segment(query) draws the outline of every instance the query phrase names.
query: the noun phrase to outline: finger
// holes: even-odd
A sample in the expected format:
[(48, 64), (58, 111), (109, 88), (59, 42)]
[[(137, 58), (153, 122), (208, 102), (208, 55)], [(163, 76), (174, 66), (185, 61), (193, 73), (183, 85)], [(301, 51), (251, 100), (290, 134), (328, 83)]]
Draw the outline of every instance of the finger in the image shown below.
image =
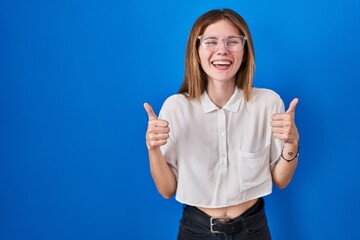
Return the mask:
[(273, 127), (272, 129), (272, 133), (287, 134), (289, 134), (291, 132), (290, 129), (281, 127)]
[(148, 138), (148, 140), (152, 141), (156, 141), (167, 140), (169, 138), (169, 134), (166, 133), (162, 134), (152, 134), (150, 133), (147, 138)]
[(271, 121), (270, 125), (273, 127), (280, 127), (278, 128), (289, 127), (291, 125), (291, 121), (278, 121), (274, 120), (276, 121)]
[(287, 111), (285, 112), (288, 113), (292, 113), (294, 116), (295, 112), (295, 109), (299, 101), (299, 100), (298, 98), (294, 98), (291, 102)]
[(151, 120), (157, 119), (157, 117), (152, 108), (148, 103), (144, 103), (144, 107), (148, 115), (150, 121)]
[(149, 127), (147, 131), (147, 134), (168, 134), (170, 132), (170, 128), (166, 127)]
[(290, 113), (276, 113), (272, 115), (271, 118), (272, 121), (288, 121), (292, 119), (292, 117), (288, 114)]
[(155, 127), (152, 129), (151, 130), (152, 132), (157, 133), (168, 133), (170, 132), (170, 128), (165, 126), (166, 127), (158, 126), (160, 127)]
[(161, 127), (165, 128), (168, 127), (169, 124), (168, 123), (166, 120), (159, 120), (161, 119), (152, 120), (150, 119), (148, 123), (149, 128), (150, 126), (153, 127)]

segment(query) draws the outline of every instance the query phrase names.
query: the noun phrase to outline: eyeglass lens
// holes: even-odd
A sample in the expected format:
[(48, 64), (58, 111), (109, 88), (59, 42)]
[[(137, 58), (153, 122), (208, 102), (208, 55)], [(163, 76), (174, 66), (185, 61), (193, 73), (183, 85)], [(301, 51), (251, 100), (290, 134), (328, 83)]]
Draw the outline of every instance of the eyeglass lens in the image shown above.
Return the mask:
[(216, 36), (200, 36), (199, 38), (203, 47), (207, 50), (210, 51), (216, 51), (220, 47), (221, 43), (224, 43), (228, 50), (233, 51), (241, 51), (243, 48), (245, 43), (245, 39), (247, 39), (243, 36), (233, 36), (223, 39), (220, 38)]

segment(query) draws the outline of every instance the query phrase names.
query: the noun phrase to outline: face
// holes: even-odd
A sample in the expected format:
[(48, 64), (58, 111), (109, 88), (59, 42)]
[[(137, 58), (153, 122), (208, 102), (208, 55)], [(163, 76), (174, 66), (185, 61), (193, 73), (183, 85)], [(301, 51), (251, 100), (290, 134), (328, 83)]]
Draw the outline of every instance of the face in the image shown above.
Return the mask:
[[(229, 51), (223, 42), (216, 51), (209, 51), (204, 48), (200, 45), (198, 51), (200, 59), (200, 63), (203, 69), (208, 77), (208, 81), (227, 82), (235, 82), (235, 76), (241, 65), (244, 53), (244, 49), (237, 51)], [(204, 31), (203, 35), (215, 35), (222, 39), (225, 39), (229, 36), (240, 35), (240, 33), (229, 21), (221, 20), (217, 22), (208, 26)]]

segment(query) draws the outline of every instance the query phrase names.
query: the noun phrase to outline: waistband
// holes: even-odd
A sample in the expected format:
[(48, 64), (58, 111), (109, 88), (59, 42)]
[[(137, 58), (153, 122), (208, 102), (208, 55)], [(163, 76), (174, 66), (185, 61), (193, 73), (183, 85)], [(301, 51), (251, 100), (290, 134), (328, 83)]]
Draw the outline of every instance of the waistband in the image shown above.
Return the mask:
[(197, 208), (192, 206), (186, 206), (184, 210), (184, 214), (190, 217), (194, 220), (205, 226), (207, 226), (212, 233), (225, 233), (230, 234), (242, 232), (242, 231), (255, 225), (260, 225), (267, 224), (267, 221), (264, 209), (264, 202), (263, 198), (259, 198), (259, 200), (251, 207), (244, 212), (244, 213), (237, 217), (229, 220), (225, 222), (220, 220), (222, 218), (213, 218), (208, 215)]

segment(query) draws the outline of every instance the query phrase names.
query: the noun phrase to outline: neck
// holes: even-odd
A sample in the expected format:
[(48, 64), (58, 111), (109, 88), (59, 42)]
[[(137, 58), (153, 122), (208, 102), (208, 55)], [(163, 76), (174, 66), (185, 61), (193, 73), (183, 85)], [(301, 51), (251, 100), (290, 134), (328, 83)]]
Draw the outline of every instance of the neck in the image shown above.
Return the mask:
[(209, 81), (208, 83), (207, 90), (208, 95), (212, 101), (217, 107), (221, 108), (226, 104), (233, 94), (235, 89), (235, 85), (234, 81), (231, 81), (223, 83), (218, 83), (213, 81)]

